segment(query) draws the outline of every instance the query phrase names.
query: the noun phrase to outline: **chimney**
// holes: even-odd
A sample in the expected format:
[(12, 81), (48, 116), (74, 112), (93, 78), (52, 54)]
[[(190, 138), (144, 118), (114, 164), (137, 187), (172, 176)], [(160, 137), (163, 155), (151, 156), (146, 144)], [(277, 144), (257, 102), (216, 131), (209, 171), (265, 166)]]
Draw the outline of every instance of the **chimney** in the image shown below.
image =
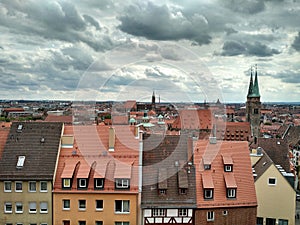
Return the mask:
[(188, 160), (187, 158), (188, 162), (193, 162), (193, 137), (188, 137), (187, 144), (187, 148)]
[(109, 151), (114, 151), (115, 141), (115, 129), (112, 127), (110, 127), (109, 130)]
[(139, 139), (139, 130), (140, 132), (139, 126), (136, 125), (134, 128), (134, 133), (135, 139)]
[(212, 144), (216, 144), (217, 143), (216, 132), (216, 126), (214, 123), (212, 131), (212, 135), (213, 136), (209, 137), (209, 143)]

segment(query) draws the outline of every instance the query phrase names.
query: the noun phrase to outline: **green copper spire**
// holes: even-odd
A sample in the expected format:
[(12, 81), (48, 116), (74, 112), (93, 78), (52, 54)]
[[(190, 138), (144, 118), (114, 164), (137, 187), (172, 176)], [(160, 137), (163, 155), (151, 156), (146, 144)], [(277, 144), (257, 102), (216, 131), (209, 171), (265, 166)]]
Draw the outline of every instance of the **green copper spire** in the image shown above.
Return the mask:
[(253, 81), (252, 70), (252, 66), (251, 69), (251, 74), (249, 86), (248, 93), (247, 97), (251, 97), (251, 96), (253, 92)]
[(257, 71), (257, 66), (256, 64), (255, 78), (253, 87), (253, 91), (251, 97), (260, 97), (258, 82)]

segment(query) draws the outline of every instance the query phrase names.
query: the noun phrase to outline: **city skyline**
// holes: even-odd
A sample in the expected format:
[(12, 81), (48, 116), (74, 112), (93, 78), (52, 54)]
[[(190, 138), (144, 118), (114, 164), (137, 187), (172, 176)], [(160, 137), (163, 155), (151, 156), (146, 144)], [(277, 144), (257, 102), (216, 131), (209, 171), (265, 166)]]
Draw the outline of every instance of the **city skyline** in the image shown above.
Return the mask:
[(133, 0), (124, 2), (111, 0), (97, 1), (30, 1), (22, 2), (9, 0), (0, 2), (0, 30), (2, 34), (0, 46), (0, 74), (1, 78), (0, 91), (1, 99), (66, 100), (89, 100), (100, 101), (136, 99), (138, 101), (150, 101), (153, 90), (165, 102), (212, 102), (218, 99), (225, 103), (236, 102), (245, 102), (250, 78), (250, 68), (257, 65), (261, 102), (299, 102), (300, 68), (299, 64), (300, 40), (300, 3), (295, 0), (263, 0), (245, 1), (239, 0), (223, 1), (219, 0), (185, 1), (172, 0), (156, 1), (139, 1)]

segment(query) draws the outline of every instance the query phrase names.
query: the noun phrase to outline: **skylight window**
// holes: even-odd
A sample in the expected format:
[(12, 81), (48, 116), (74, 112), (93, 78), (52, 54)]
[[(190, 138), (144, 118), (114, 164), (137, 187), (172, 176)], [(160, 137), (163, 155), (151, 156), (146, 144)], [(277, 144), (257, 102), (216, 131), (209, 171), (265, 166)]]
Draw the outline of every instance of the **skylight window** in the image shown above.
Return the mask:
[(19, 168), (23, 168), (25, 160), (25, 156), (20, 156), (19, 155), (17, 164), (16, 168), (21, 169)]
[(22, 123), (21, 125), (20, 123), (17, 128), (17, 132), (21, 132), (23, 127)]

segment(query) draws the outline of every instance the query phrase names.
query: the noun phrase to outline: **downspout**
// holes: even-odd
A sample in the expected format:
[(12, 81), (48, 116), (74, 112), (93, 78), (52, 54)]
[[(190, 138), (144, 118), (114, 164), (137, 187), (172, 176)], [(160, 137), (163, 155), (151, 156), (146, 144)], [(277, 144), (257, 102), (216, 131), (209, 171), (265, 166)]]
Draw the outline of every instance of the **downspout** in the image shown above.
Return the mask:
[(143, 216), (141, 204), (142, 186), (142, 178), (143, 160), (143, 131), (139, 132), (139, 169), (138, 167), (139, 172), (138, 197), (138, 207), (139, 205), (138, 214), (138, 219), (139, 223), (137, 224), (143, 225)]

